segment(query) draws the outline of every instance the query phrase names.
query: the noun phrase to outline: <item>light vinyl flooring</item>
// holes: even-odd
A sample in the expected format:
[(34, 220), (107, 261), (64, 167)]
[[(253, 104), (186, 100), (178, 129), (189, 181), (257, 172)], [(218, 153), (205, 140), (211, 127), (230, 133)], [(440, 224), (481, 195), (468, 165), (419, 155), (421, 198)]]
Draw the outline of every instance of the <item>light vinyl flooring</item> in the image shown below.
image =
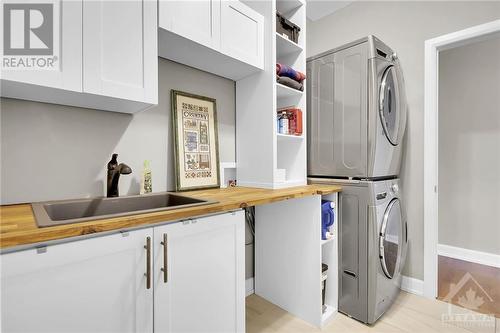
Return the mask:
[[(401, 293), (395, 303), (374, 325), (370, 326), (365, 325), (338, 312), (331, 322), (321, 330), (296, 317), (258, 296), (254, 294), (246, 298), (246, 333), (275, 332), (347, 332), (351, 333), (364, 332), (376, 333), (407, 332), (471, 333), (469, 332), (500, 333), (500, 319), (493, 319), (493, 325), (473, 325), (469, 327), (460, 327), (448, 324), (442, 322), (441, 317), (443, 313), (448, 313), (448, 304), (437, 300), (433, 300), (404, 292)], [(461, 307), (459, 311), (464, 311)]]

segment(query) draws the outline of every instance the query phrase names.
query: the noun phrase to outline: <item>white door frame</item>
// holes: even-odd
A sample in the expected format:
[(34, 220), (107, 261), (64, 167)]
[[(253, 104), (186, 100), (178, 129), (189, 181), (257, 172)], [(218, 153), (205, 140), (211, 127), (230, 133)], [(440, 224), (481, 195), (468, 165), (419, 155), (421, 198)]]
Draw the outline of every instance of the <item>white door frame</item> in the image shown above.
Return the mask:
[(425, 88), (424, 119), (424, 296), (431, 298), (437, 297), (437, 256), (438, 234), (438, 130), (438, 92), (439, 52), (471, 43), (492, 38), (494, 34), (500, 33), (500, 20), (490, 22), (462, 30), (425, 41)]

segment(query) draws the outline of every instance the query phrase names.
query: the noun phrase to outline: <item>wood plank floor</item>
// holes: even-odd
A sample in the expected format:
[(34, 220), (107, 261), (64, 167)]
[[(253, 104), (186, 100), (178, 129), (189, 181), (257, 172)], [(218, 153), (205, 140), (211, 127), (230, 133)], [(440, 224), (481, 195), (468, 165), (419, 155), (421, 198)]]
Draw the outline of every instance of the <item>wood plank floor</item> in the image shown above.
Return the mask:
[(500, 320), (491, 317), (492, 323), (463, 327), (447, 324), (442, 321), (442, 314), (448, 313), (449, 306), (456, 310), (455, 306), (436, 300), (432, 300), (422, 297), (402, 292), (390, 310), (381, 317), (378, 322), (371, 326), (365, 325), (342, 314), (338, 313), (332, 321), (321, 330), (290, 314), (256, 295), (249, 296), (246, 300), (246, 333), (276, 332), (351, 332), (355, 333), (360, 332), (381, 333), (404, 332), (468, 333), (472, 332), (483, 333), (500, 333)]
[(493, 267), (442, 256), (438, 256), (438, 299), (482, 313), (494, 315), (500, 319), (500, 268)]

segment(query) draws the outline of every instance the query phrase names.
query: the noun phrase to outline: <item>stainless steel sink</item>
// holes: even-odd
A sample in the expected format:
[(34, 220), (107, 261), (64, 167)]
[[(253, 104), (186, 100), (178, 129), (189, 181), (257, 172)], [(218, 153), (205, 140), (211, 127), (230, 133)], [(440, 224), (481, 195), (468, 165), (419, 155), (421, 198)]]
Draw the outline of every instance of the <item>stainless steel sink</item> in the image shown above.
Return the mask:
[(205, 200), (181, 195), (167, 192), (142, 195), (110, 198), (93, 198), (33, 203), (32, 207), (38, 227), (43, 227), (82, 222), (92, 220), (124, 216), (152, 212), (170, 210), (215, 203), (215, 201)]

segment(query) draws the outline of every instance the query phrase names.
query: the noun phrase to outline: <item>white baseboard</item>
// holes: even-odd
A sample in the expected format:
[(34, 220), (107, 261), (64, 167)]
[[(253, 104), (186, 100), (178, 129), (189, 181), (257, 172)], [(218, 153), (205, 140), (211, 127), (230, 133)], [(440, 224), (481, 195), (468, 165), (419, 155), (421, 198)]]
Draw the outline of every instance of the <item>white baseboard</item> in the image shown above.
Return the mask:
[(254, 294), (254, 279), (253, 277), (251, 278), (246, 279), (245, 283), (245, 287), (246, 297), (250, 296), (250, 295)]
[(443, 244), (438, 244), (437, 249), (438, 255), (444, 256), (452, 258), (466, 261), (489, 266), (500, 268), (500, 255), (483, 252), (462, 248), (452, 246)]
[(401, 289), (404, 291), (417, 295), (423, 295), (424, 286), (424, 282), (425, 281), (414, 278), (405, 276), (402, 276), (402, 282)]

